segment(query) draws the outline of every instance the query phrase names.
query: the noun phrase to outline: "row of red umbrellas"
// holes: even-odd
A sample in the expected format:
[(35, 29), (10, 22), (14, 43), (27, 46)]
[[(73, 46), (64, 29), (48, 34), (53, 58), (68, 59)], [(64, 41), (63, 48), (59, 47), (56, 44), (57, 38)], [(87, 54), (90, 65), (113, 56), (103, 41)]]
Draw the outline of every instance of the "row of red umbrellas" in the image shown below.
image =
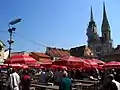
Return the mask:
[(40, 68), (40, 66), (49, 67), (51, 67), (51, 64), (53, 68), (54, 66), (52, 65), (55, 65), (59, 67), (64, 66), (68, 67), (69, 68), (81, 68), (81, 67), (86, 69), (93, 68), (97, 68), (102, 69), (103, 67), (108, 68), (116, 67), (120, 67), (120, 62), (118, 62), (114, 61), (106, 63), (100, 60), (96, 59), (88, 59), (80, 58), (72, 56), (68, 56), (57, 59), (59, 60), (54, 60), (53, 63), (50, 59), (49, 62), (43, 63), (37, 63), (36, 60), (28, 55), (16, 55), (12, 56), (7, 60), (4, 62), (12, 65), (13, 63), (14, 65), (13, 64), (14, 68), (16, 63), (16, 67), (21, 65), (24, 66), (26, 65), (26, 67), (29, 66), (29, 67), (33, 67)]
[(81, 67), (85, 69), (94, 68), (101, 68), (101, 66), (105, 63), (103, 61), (96, 59), (90, 59), (92, 60), (88, 59), (85, 59), (71, 56), (67, 57), (60, 58), (57, 60), (53, 61), (53, 65), (57, 65), (62, 66), (60, 65), (65, 66), (67, 66), (69, 68), (80, 68)]

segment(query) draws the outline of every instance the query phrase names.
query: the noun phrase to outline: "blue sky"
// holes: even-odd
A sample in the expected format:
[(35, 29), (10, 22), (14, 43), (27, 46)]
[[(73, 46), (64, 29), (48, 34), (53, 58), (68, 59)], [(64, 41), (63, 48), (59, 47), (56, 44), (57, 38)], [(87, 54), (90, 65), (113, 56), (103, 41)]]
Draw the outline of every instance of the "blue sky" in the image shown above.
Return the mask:
[[(101, 27), (103, 11), (103, 0), (1, 0), (0, 7), (0, 39), (7, 44), (7, 41), (9, 37), (9, 35), (7, 31), (8, 27), (8, 23), (12, 20), (16, 19), (17, 18), (22, 18), (22, 22), (19, 23), (13, 26), (17, 28), (15, 32), (16, 32), (13, 36), (15, 43), (11, 46), (13, 47), (13, 51), (44, 51), (46, 46), (56, 47), (61, 48), (69, 48), (86, 44), (87, 38), (86, 34), (86, 30), (90, 17), (90, 6), (94, 7), (93, 8), (94, 19), (97, 25), (99, 35), (100, 33), (101, 35)], [(120, 36), (118, 32), (119, 32), (120, 28), (119, 21), (120, 23), (120, 11), (119, 13), (120, 5), (120, 1), (118, 0), (105, 0), (107, 15), (111, 29), (112, 34), (112, 38), (114, 41), (114, 46), (115, 46), (120, 43), (120, 39), (119, 41)], [(45, 46), (41, 46), (44, 44)]]

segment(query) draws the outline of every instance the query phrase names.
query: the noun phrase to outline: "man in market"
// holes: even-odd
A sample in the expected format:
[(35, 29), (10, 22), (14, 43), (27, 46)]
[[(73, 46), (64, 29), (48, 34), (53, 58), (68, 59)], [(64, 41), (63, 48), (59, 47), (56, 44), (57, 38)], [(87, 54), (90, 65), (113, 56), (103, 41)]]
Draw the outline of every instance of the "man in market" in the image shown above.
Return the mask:
[(18, 74), (16, 69), (13, 69), (12, 72), (12, 74), (10, 74), (10, 86), (11, 90), (19, 90), (20, 80), (20, 76)]
[(116, 81), (115, 80), (113, 75), (111, 74), (108, 75), (106, 80), (107, 80), (105, 84), (103, 86), (103, 90), (120, 90), (120, 83)]
[(54, 77), (54, 85), (59, 85), (60, 81), (62, 77), (62, 73), (60, 68), (57, 68), (59, 69), (55, 72)]

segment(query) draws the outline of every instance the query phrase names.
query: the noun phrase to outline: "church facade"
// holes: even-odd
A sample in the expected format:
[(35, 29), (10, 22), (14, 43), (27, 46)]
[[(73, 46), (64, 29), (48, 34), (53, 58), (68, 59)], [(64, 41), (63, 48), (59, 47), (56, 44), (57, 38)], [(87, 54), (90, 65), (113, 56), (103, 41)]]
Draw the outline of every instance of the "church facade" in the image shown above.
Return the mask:
[(89, 48), (95, 53), (98, 55), (103, 55), (103, 54), (111, 52), (113, 49), (113, 41), (111, 37), (111, 31), (107, 16), (106, 10), (105, 7), (105, 3), (103, 3), (103, 18), (101, 28), (101, 32), (102, 36), (99, 36), (97, 30), (97, 26), (94, 20), (93, 15), (92, 6), (91, 9), (91, 13), (90, 20), (89, 24), (87, 28), (87, 33), (86, 34), (88, 38), (88, 39), (87, 43)]

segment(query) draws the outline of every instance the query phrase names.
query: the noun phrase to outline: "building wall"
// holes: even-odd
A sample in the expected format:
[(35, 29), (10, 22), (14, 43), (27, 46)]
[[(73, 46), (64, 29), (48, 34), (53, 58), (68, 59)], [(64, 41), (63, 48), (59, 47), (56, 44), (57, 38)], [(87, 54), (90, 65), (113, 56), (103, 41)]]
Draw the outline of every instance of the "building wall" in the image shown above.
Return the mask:
[(120, 61), (120, 53), (116, 54), (114, 54), (104, 55), (103, 57), (106, 62), (111, 61)]
[(101, 54), (103, 50), (102, 47), (103, 49), (102, 43), (98, 42), (92, 42), (88, 45), (92, 51), (97, 54)]
[(5, 53), (4, 49), (4, 47), (0, 52), (0, 62), (4, 62), (4, 51)]
[(70, 53), (71, 55), (76, 57), (85, 58), (96, 57), (92, 50), (88, 47), (84, 45), (84, 46), (77, 47), (73, 48), (70, 49)]
[(4, 58), (5, 46), (3, 43), (3, 42), (0, 41), (0, 50), (1, 48), (0, 53), (0, 62), (4, 62)]
[(29, 52), (22, 51), (20, 52), (13, 52), (12, 51), (11, 56), (16, 55), (29, 55)]

